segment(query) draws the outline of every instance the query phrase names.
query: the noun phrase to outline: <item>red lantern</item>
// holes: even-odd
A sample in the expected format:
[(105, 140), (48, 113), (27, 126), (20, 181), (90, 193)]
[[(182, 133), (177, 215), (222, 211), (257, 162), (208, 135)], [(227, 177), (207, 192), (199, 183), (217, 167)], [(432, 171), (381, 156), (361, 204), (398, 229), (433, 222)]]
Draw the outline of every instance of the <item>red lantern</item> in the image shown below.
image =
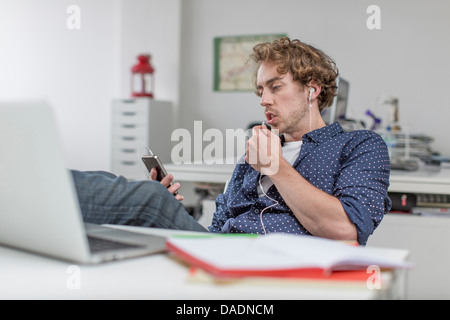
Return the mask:
[(150, 61), (151, 56), (148, 54), (142, 54), (137, 57), (139, 62), (131, 68), (132, 76), (131, 87), (132, 93), (132, 97), (145, 97), (154, 98), (154, 68), (151, 66)]

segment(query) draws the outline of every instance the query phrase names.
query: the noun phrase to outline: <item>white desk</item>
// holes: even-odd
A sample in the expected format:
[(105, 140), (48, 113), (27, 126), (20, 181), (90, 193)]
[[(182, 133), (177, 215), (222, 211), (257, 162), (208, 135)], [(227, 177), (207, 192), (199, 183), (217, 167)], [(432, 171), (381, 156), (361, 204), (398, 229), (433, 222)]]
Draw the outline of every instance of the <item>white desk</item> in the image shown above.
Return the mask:
[[(92, 266), (79, 266), (79, 289), (70, 289), (71, 280), (75, 275), (70, 268), (73, 264), (0, 246), (0, 299), (172, 299), (230, 300), (243, 299), (256, 300), (265, 299), (269, 300), (286, 299), (359, 299), (404, 298), (406, 271), (384, 272), (382, 276), (387, 285), (380, 290), (367, 288), (367, 286), (342, 286), (312, 283), (292, 286), (280, 285), (263, 286), (259, 285), (252, 286), (239, 284), (221, 285), (210, 283), (194, 283), (188, 281), (189, 268), (166, 254), (162, 254)], [(404, 250), (382, 249), (373, 248), (382, 254), (407, 260), (408, 252)], [(156, 234), (167, 234), (173, 232), (168, 230), (131, 227), (127, 229)]]
[(417, 171), (405, 171), (393, 170), (391, 173), (390, 184), (389, 192), (416, 193), (446, 194), (450, 194), (450, 168), (434, 169), (429, 169), (425, 168)]

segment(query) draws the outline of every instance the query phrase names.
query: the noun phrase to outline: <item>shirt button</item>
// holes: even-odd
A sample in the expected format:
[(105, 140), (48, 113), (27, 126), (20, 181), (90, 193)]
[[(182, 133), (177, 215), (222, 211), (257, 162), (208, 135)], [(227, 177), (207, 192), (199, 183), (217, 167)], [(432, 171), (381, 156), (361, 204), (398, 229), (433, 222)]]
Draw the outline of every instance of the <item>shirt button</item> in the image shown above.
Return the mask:
[(259, 213), (261, 211), (258, 209), (254, 209), (254, 213)]

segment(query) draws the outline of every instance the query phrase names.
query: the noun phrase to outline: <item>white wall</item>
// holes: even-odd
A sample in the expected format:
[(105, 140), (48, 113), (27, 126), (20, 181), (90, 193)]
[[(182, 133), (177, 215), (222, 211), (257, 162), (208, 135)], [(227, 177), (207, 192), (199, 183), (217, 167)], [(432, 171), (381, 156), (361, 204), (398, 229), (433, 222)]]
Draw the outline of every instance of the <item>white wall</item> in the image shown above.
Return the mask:
[(66, 25), (66, 21), (69, 16), (66, 12), (67, 7), (75, 2), (64, 0), (19, 0), (15, 1), (1, 0), (0, 8), (0, 100), (45, 98), (55, 109), (67, 160), (68, 166), (81, 169), (105, 168), (109, 162), (109, 108), (111, 96), (117, 94), (119, 87), (119, 44), (117, 36), (119, 24), (118, 0), (81, 0), (76, 2), (81, 9), (81, 30), (69, 30)]
[[(179, 0), (15, 0), (0, 0), (0, 100), (8, 100), (45, 98), (55, 109), (68, 167), (83, 170), (110, 170), (110, 113), (112, 98), (129, 98), (130, 69), (139, 53), (148, 52), (152, 54), (155, 68), (156, 99), (178, 101), (179, 50)], [(81, 30), (69, 30), (65, 24), (70, 15), (65, 11), (72, 4), (79, 6), (81, 15)]]
[(376, 112), (375, 102), (378, 96), (385, 94), (396, 95), (400, 100), (400, 120), (415, 132), (422, 132), (435, 137), (434, 148), (450, 155), (450, 146), (447, 142), (450, 109), (445, 94), (450, 86), (450, 65), (447, 61), (450, 54), (450, 43), (447, 39), (450, 28), (450, 2), (446, 0), (414, 1), (406, 0), (380, 0), (375, 2), (381, 7), (381, 30), (370, 30), (365, 26), (368, 16), (366, 8), (374, 2), (367, 0), (277, 0), (182, 0), (181, 81), (180, 109), (183, 120), (181, 126), (191, 128), (194, 120), (203, 120), (203, 128), (215, 127), (221, 129), (246, 127), (249, 122), (264, 118), (258, 99), (251, 93), (222, 93), (213, 91), (213, 37), (220, 36), (277, 33), (286, 33), (291, 37), (316, 45), (334, 58), (343, 77), (351, 81), (349, 108), (351, 116), (371, 122), (363, 115), (368, 108)]
[(155, 99), (172, 101), (176, 107), (178, 103), (178, 97), (180, 49), (180, 0), (122, 0), (121, 11), (121, 45), (120, 50), (122, 54), (121, 59), (121, 92), (122, 96), (129, 96), (130, 92), (130, 69), (137, 61), (136, 57), (140, 53), (148, 53), (152, 56), (151, 63), (155, 70)]
[[(110, 166), (110, 111), (111, 99), (129, 97), (129, 70), (138, 53), (151, 52), (156, 70), (156, 99), (174, 101), (179, 127), (192, 128), (193, 120), (203, 120), (203, 128), (243, 128), (251, 121), (263, 119), (263, 114), (258, 99), (251, 93), (221, 93), (213, 91), (213, 38), (219, 36), (275, 33), (284, 33), (316, 45), (328, 53), (336, 60), (343, 76), (351, 81), (350, 104), (351, 115), (362, 118), (366, 108), (373, 108), (375, 99), (382, 94), (393, 94), (400, 98), (400, 118), (415, 131), (421, 131), (435, 137), (434, 148), (450, 155), (450, 148), (447, 141), (450, 112), (445, 94), (450, 85), (449, 70), (450, 42), (446, 40), (450, 29), (450, 2), (446, 0), (414, 1), (404, 0), (380, 0), (382, 29), (370, 31), (366, 28), (367, 8), (372, 2), (368, 0), (277, 0), (94, 0), (0, 0), (0, 100), (45, 97), (55, 108), (69, 167), (84, 170), (103, 169), (108, 170)], [(81, 30), (70, 30), (66, 27), (67, 7), (76, 3), (81, 9)]]

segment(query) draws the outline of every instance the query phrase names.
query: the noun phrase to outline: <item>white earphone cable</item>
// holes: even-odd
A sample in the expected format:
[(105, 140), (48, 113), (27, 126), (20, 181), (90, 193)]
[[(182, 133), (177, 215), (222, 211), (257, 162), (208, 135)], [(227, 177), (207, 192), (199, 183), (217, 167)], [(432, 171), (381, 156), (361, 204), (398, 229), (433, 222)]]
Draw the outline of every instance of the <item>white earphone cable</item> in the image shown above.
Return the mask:
[(315, 90), (314, 88), (310, 88), (309, 99), (309, 113), (310, 127), (310, 131), (312, 131), (312, 114), (311, 112), (312, 108), (312, 104), (311, 100), (312, 96), (312, 93), (316, 91)]
[(262, 216), (264, 212), (268, 209), (273, 207), (279, 204), (280, 203), (276, 200), (270, 197), (266, 194), (262, 185), (261, 180), (263, 175), (261, 174), (260, 173), (259, 182), (259, 186), (261, 190), (265, 197), (269, 198), (271, 201), (276, 202), (260, 211), (260, 221), (263, 229), (263, 233), (266, 234), (266, 230), (265, 226), (263, 222), (263, 218)]

